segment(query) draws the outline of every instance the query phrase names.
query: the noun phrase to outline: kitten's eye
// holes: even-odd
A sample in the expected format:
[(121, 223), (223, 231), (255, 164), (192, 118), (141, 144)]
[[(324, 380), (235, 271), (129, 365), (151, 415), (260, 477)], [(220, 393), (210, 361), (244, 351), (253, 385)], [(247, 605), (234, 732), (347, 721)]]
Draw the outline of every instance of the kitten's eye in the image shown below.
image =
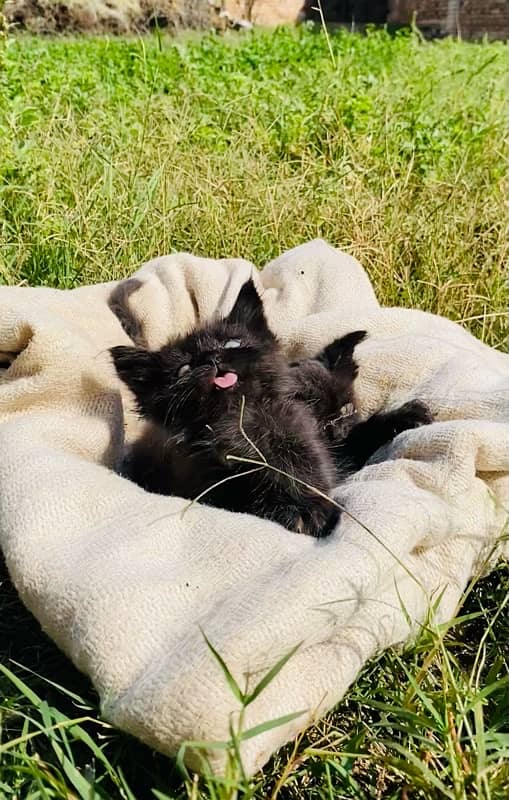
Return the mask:
[(226, 341), (224, 345), (224, 349), (230, 349), (239, 348), (241, 345), (241, 341), (237, 339), (231, 339), (227, 341)]
[(178, 378), (180, 378), (184, 375), (191, 370), (191, 366), (188, 364), (183, 364), (178, 371), (177, 376), (178, 374)]

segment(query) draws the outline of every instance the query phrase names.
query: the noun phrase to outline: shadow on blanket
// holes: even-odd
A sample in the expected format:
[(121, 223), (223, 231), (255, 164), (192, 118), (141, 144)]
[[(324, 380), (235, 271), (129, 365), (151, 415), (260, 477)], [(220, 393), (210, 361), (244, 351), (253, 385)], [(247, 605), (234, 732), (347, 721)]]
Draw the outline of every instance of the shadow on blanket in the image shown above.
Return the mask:
[[(78, 694), (92, 704), (97, 696), (88, 679), (80, 673), (50, 639), (45, 635), (37, 621), (21, 602), (14, 587), (11, 582), (3, 559), (0, 553), (0, 662), (26, 682), (49, 702), (49, 695), (53, 698), (61, 698), (66, 705), (66, 697), (46, 683), (44, 679), (53, 681)], [(30, 675), (26, 670), (32, 670), (37, 676)], [(70, 708), (69, 713), (75, 713), (75, 707), (73, 712)]]
[[(3, 557), (0, 552), (0, 663), (16, 675), (44, 700), (72, 720), (90, 713), (90, 717), (99, 717), (99, 703), (98, 696), (88, 678), (79, 672), (42, 630), (38, 622), (21, 602), (10, 580)], [(164, 755), (152, 750), (138, 740), (116, 729), (111, 729), (106, 754), (113, 765), (119, 763), (128, 784), (137, 798), (153, 798), (152, 788), (162, 791), (181, 787), (181, 776)], [(11, 709), (10, 696), (17, 697), (15, 707), (28, 716), (37, 719), (37, 711), (19, 700), (20, 691), (13, 686), (11, 695), (8, 678), (0, 675), (0, 713), (4, 702)], [(22, 734), (24, 718), (7, 712), (2, 718), (2, 735), (6, 742)], [(49, 738), (39, 737), (36, 749), (41, 758), (51, 764), (57, 764)], [(85, 768), (90, 765), (90, 750), (76, 741), (72, 753), (78, 767)], [(48, 680), (81, 697), (83, 705), (78, 706), (68, 694), (51, 685)], [(92, 723), (80, 723), (96, 741), (98, 728)], [(111, 782), (110, 786), (103, 783), (103, 788), (115, 796), (119, 788)]]

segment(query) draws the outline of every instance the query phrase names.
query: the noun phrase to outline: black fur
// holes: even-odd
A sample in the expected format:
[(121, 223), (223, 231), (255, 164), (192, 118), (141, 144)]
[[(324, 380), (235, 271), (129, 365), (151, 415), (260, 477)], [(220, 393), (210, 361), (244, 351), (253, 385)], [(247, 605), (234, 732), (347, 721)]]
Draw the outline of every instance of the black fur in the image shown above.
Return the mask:
[(309, 406), (328, 442), (332, 444), (343, 440), (357, 419), (355, 408), (354, 383), (358, 373), (358, 366), (353, 357), (355, 346), (366, 338), (366, 331), (355, 331), (335, 340), (315, 357), (291, 364), (292, 376), (294, 383), (294, 397)]
[(343, 441), (336, 441), (335, 446), (335, 458), (343, 463), (348, 460), (353, 470), (359, 470), (375, 452), (405, 430), (413, 429), (429, 424), (433, 421), (433, 417), (428, 407), (422, 402), (418, 400), (412, 400), (394, 410), (376, 413), (364, 421), (354, 425)]
[[(164, 463), (154, 457), (153, 441), (141, 443), (132, 455), (130, 477), (149, 490), (193, 499), (205, 491), (202, 502), (237, 511), (249, 512), (278, 522), (289, 529), (316, 536), (325, 535), (335, 526), (339, 515), (333, 505), (293, 478), (328, 494), (336, 481), (333, 457), (324, 445), (316, 420), (306, 404), (293, 399), (291, 370), (279, 344), (267, 325), (262, 304), (253, 282), (249, 281), (243, 287), (229, 316), (196, 330), (155, 352), (129, 347), (115, 347), (111, 351), (117, 372), (134, 394), (141, 414), (165, 429), (167, 440)], [(260, 461), (256, 446), (269, 465), (280, 472), (264, 467), (248, 474), (257, 465), (229, 459), (229, 456)], [(232, 373), (239, 377), (232, 388), (219, 389), (213, 379)], [(240, 342), (239, 347), (225, 348), (225, 343), (234, 340)], [(243, 416), (244, 436), (240, 429), (243, 396), (245, 400)], [(211, 489), (215, 483), (232, 476), (236, 478)], [(186, 364), (191, 368), (179, 377), (178, 372)]]
[[(204, 326), (154, 352), (132, 347), (115, 347), (110, 351), (118, 374), (134, 394), (140, 413), (158, 426), (132, 452), (128, 468), (129, 477), (149, 491), (195, 499), (234, 511), (247, 512), (276, 521), (291, 530), (318, 537), (326, 535), (338, 524), (339, 511), (313, 489), (327, 495), (340, 480), (361, 466), (378, 448), (402, 430), (429, 421), (421, 404), (409, 404), (398, 411), (378, 414), (361, 423), (356, 423), (354, 385), (358, 368), (353, 356), (355, 346), (365, 338), (365, 331), (356, 331), (330, 344), (314, 358), (290, 365), (266, 321), (262, 303), (251, 280), (243, 287), (229, 316)], [(230, 388), (220, 388), (215, 381), (238, 378)], [(270, 468), (249, 462), (265, 460)]]
[(432, 423), (432, 414), (425, 404), (417, 400), (412, 400), (393, 410), (377, 412), (361, 423), (358, 418), (354, 388), (354, 383), (359, 368), (353, 357), (354, 348), (367, 337), (366, 331), (355, 331), (335, 340), (314, 358), (291, 364), (294, 384), (294, 397), (312, 408), (323, 437), (333, 455), (338, 473), (343, 474), (360, 469), (375, 452), (401, 432)]

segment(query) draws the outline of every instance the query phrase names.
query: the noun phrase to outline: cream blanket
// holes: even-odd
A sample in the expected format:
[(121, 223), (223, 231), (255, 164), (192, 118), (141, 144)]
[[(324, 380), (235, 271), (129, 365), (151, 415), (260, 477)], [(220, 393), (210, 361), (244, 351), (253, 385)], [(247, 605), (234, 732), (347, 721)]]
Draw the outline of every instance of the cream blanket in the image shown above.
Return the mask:
[[(154, 348), (219, 309), (227, 312), (254, 267), (243, 260), (209, 260), (181, 254), (159, 258), (143, 266), (129, 281), (62, 291), (39, 288), (0, 288), (0, 352), (12, 365), (0, 374), (0, 542), (13, 580), (22, 599), (47, 632), (99, 689), (105, 718), (163, 752), (173, 755), (184, 740), (227, 740), (230, 717), (240, 707), (203, 638), (204, 631), (242, 686), (252, 686), (277, 660), (301, 641), (300, 648), (247, 710), (246, 728), (301, 710), (299, 718), (243, 742), (243, 761), (248, 774), (262, 766), (274, 750), (338, 702), (366, 660), (387, 646), (406, 640), (425, 618), (430, 601), (441, 597), (437, 620), (452, 616), (469, 576), (491, 555), (491, 564), (505, 545), (492, 552), (507, 523), (509, 502), (509, 356), (488, 348), (451, 321), (415, 310), (380, 308), (364, 271), (354, 259), (318, 240), (286, 253), (255, 274), (271, 324), (291, 354), (312, 354), (332, 339), (352, 329), (366, 328), (370, 337), (358, 347), (360, 408), (366, 413), (416, 397), (430, 403), (438, 421), (430, 426), (401, 434), (383, 453), (334, 495), (363, 525), (344, 514), (336, 532), (322, 542), (288, 532), (273, 523), (196, 504), (182, 516), (183, 500), (147, 494), (114, 472), (123, 451), (124, 425), (120, 392), (106, 349), (130, 341), (125, 331)], [(127, 440), (139, 434), (139, 424), (124, 396)], [(222, 753), (212, 752), (213, 764), (220, 769)]]

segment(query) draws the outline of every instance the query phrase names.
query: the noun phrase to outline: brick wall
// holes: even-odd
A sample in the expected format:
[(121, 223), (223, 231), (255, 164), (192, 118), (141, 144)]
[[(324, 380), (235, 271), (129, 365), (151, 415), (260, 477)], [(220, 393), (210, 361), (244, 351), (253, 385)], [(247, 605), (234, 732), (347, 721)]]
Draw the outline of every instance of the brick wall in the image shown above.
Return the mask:
[(509, 0), (389, 0), (390, 11), (387, 20), (392, 23), (405, 24), (410, 22), (415, 13), (418, 25), (437, 33), (459, 35), (465, 38), (476, 38), (486, 34), (491, 38), (509, 38)]
[(509, 4), (508, 0), (483, 0), (483, 3), (478, 0), (464, 0), (460, 13), (460, 17), (459, 22), (461, 35), (467, 38), (474, 37), (485, 32), (494, 37), (505, 38), (509, 38)]
[(387, 22), (399, 24), (407, 24), (415, 17), (418, 24), (431, 27), (435, 25), (440, 27), (447, 15), (448, 0), (392, 0), (389, 4), (390, 9)]
[[(380, 24), (387, 22), (395, 24), (409, 24), (415, 13), (418, 26), (435, 35), (445, 34), (460, 35), (465, 38), (474, 38), (487, 34), (492, 38), (509, 38), (509, 0), (322, 0), (321, 5), (327, 19), (331, 21), (362, 25), (369, 22)], [(268, 25), (296, 22), (302, 14), (309, 18), (319, 20), (316, 0), (217, 0), (215, 5), (225, 8), (235, 18), (250, 18), (255, 24)]]

